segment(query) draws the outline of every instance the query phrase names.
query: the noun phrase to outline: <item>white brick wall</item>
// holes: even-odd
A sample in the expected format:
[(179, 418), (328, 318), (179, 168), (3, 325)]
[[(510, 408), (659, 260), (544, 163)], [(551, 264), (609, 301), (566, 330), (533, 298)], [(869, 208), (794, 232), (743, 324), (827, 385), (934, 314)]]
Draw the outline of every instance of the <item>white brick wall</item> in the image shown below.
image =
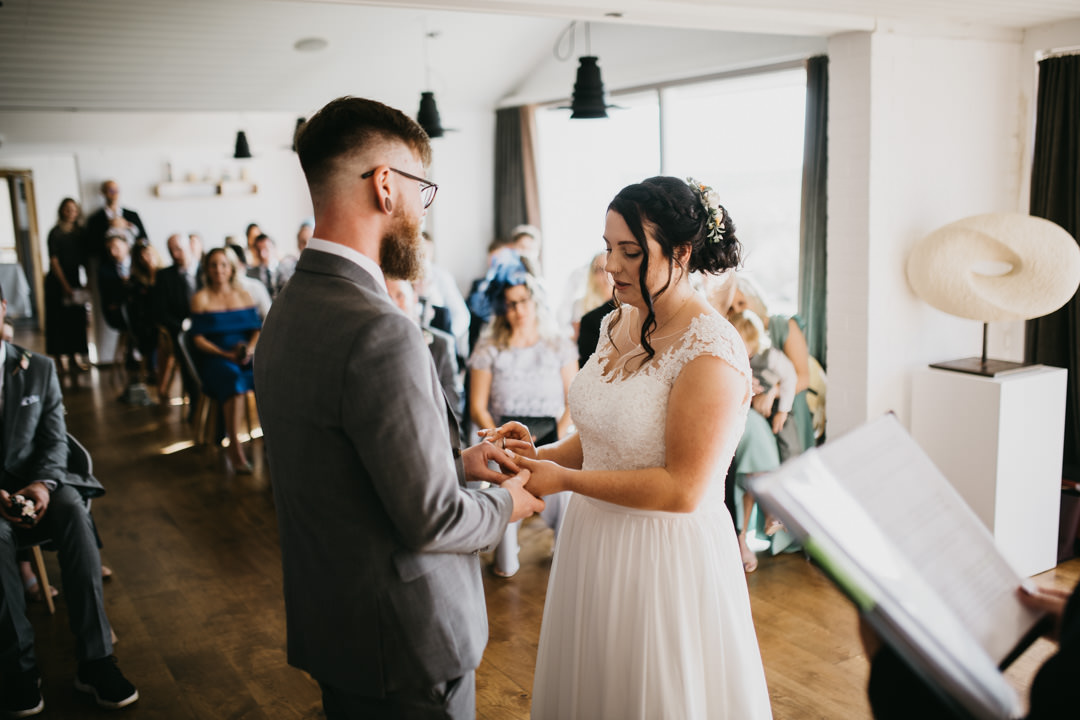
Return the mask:
[(844, 34), (830, 39), (829, 292), (829, 433), (834, 437), (885, 411), (894, 410), (905, 423), (910, 413), (910, 372), (931, 362), (977, 355), (981, 348), (981, 325), (935, 311), (912, 294), (904, 276), (908, 252), (917, 239), (948, 222), (976, 213), (1018, 210), (1020, 151), (1020, 41), (937, 37), (888, 32)]

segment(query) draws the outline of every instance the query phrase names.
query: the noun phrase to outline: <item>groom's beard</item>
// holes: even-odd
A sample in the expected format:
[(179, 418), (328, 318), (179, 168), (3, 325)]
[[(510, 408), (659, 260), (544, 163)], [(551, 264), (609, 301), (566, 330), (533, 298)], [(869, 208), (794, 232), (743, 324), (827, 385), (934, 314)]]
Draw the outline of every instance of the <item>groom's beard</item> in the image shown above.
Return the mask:
[(419, 221), (408, 217), (400, 209), (394, 213), (391, 226), (382, 239), (380, 250), (380, 266), (386, 278), (413, 281), (422, 278), (422, 241)]

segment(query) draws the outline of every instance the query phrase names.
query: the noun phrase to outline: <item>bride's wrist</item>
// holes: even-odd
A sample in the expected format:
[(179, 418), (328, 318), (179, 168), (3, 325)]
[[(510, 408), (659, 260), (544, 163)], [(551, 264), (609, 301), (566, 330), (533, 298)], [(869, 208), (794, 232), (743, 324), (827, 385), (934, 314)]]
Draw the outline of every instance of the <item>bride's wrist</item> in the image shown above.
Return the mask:
[(567, 468), (561, 473), (561, 490), (566, 491), (577, 491), (578, 480), (580, 476), (580, 471)]

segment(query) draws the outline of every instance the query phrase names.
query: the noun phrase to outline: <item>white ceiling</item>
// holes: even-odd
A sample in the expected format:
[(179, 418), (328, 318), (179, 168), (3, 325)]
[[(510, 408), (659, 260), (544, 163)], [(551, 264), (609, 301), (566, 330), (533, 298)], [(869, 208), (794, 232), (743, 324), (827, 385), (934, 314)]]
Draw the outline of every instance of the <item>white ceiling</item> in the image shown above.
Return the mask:
[[(0, 110), (288, 111), (304, 114), (336, 95), (355, 94), (383, 98), (416, 97), (419, 90), (430, 89), (463, 107), (490, 107), (514, 92), (549, 54), (569, 19), (725, 31), (824, 36), (848, 30), (869, 30), (884, 24), (952, 31), (1010, 31), (1080, 16), (1080, 0), (608, 0), (410, 0), (406, 2), (347, 0), (3, 0), (0, 9)], [(296, 52), (295, 41), (308, 37), (324, 37), (329, 45), (319, 53)], [(428, 42), (430, 80), (424, 70), (424, 32), (437, 31), (439, 36)]]

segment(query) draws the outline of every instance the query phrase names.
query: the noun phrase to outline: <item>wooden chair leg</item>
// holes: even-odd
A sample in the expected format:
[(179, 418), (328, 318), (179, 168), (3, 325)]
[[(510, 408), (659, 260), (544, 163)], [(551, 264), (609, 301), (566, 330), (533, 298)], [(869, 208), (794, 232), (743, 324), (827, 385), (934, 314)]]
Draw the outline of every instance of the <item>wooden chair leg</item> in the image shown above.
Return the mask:
[(55, 607), (45, 565), (42, 551), (40, 547), (36, 545), (31, 548), (36, 572), (39, 580), (39, 586), (48, 608), (50, 614), (55, 614)]

